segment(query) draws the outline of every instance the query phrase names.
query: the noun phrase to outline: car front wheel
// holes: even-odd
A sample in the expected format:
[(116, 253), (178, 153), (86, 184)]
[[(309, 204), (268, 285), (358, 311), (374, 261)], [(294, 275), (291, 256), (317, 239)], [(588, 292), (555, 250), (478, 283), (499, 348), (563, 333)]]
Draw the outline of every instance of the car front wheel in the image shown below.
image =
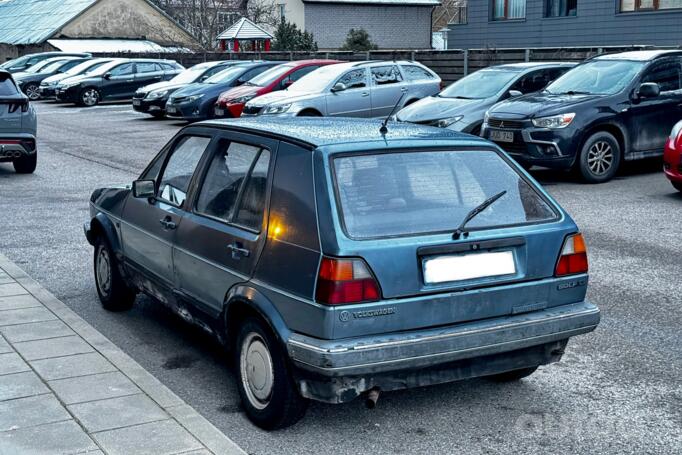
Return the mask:
[(85, 88), (81, 93), (79, 101), (81, 105), (88, 107), (96, 106), (100, 100), (100, 95), (97, 89), (93, 88)]
[(256, 318), (248, 318), (241, 325), (235, 348), (236, 364), (239, 376), (238, 387), (242, 402), (248, 416), (253, 423), (266, 430), (273, 430), (291, 426), (304, 416), (308, 403), (299, 393), (288, 366), (285, 353), (266, 325)]
[(579, 170), (584, 180), (590, 183), (603, 183), (612, 179), (615, 175), (620, 165), (622, 152), (619, 144), (617, 140), (614, 136), (607, 132), (602, 131), (594, 134), (587, 139), (582, 148), (580, 155), (578, 164)]
[(97, 291), (102, 305), (106, 310), (113, 311), (122, 311), (130, 309), (134, 302), (136, 294), (127, 284), (119, 272), (118, 265), (115, 256), (108, 243), (103, 237), (99, 237), (96, 243), (94, 253), (94, 272)]
[(678, 182), (672, 182), (673, 187), (678, 191), (682, 192), (682, 183)]

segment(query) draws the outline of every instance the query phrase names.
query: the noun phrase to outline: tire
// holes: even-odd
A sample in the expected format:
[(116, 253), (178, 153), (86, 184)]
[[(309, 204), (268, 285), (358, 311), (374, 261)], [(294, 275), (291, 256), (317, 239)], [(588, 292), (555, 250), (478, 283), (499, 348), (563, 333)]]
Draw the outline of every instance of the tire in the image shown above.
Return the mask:
[(622, 159), (622, 152), (619, 144), (616, 138), (612, 134), (602, 131), (594, 134), (587, 139), (582, 147), (577, 165), (582, 177), (586, 182), (593, 183), (603, 183), (609, 181), (616, 175)]
[(90, 87), (82, 90), (79, 95), (78, 104), (85, 107), (93, 107), (100, 103), (101, 95), (97, 89), (92, 87)]
[(249, 317), (242, 323), (236, 340), (235, 361), (238, 378), (238, 387), (243, 407), (251, 421), (259, 427), (269, 431), (283, 428), (293, 425), (304, 416), (309, 402), (300, 395), (294, 382), (289, 367), (286, 354), (267, 326), (258, 319)]
[(322, 116), (319, 112), (312, 110), (305, 110), (303, 111), (296, 116), (300, 117), (322, 117)]
[(524, 378), (529, 376), (535, 372), (539, 368), (537, 366), (515, 370), (510, 371), (494, 375), (489, 376), (488, 378), (493, 381), (498, 382), (510, 382), (517, 381)]
[(158, 120), (161, 119), (165, 118), (165, 113), (163, 112), (156, 111), (150, 114), (153, 118)]
[(36, 101), (40, 99), (41, 97), (39, 89), (39, 87), (37, 84), (31, 83), (24, 88), (24, 91), (30, 101)]
[(136, 294), (127, 284), (121, 275), (118, 266), (115, 256), (108, 243), (101, 235), (96, 242), (93, 259), (94, 273), (97, 291), (103, 308), (109, 311), (124, 311), (130, 309), (134, 303)]
[(13, 162), (13, 166), (17, 174), (31, 174), (35, 171), (37, 164), (37, 151), (32, 154), (23, 156)]
[(678, 182), (671, 182), (673, 187), (677, 190), (677, 191), (682, 192), (682, 183)]

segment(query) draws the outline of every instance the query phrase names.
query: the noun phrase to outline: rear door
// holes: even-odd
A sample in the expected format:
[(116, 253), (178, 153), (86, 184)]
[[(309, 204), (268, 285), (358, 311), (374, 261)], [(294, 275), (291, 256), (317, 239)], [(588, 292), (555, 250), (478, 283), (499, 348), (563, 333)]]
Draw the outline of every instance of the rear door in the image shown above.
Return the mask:
[(135, 83), (135, 70), (134, 63), (124, 63), (113, 68), (109, 73), (109, 79), (103, 79), (103, 84), (101, 89), (103, 98), (123, 98), (129, 96), (130, 89)]
[(184, 207), (186, 203), (192, 177), (203, 155), (208, 148), (211, 141), (211, 135), (186, 134), (176, 138), (165, 158), (159, 162), (154, 164), (143, 178), (157, 181), (157, 196), (153, 199), (140, 199), (130, 196), (124, 208), (121, 230), (122, 244), (126, 260), (140, 271), (146, 274), (167, 289), (173, 289), (175, 285), (172, 255), (172, 245), (175, 240), (178, 228), (181, 224)]
[(20, 92), (14, 83), (10, 75), (0, 73), (0, 135), (7, 133), (14, 133), (21, 132), (22, 124), (22, 106), (29, 102)]
[(377, 66), (370, 68), (371, 88), (371, 102), (372, 106), (371, 117), (384, 117), (389, 115), (402, 95), (409, 90), (397, 65), (393, 65)]
[(252, 274), (265, 240), (265, 211), (270, 178), (270, 171), (278, 141), (245, 134), (225, 133), (218, 140), (210, 158), (204, 167), (202, 180), (189, 210), (179, 229), (174, 256), (175, 269), (181, 291), (192, 301), (198, 303), (204, 311), (213, 314), (220, 313), (227, 292), (234, 284), (246, 281)]
[(164, 78), (164, 72), (158, 63), (150, 62), (139, 62), (136, 64), (135, 83), (128, 88), (131, 97), (139, 87), (162, 81)]
[(329, 116), (366, 117), (371, 116), (371, 107), (370, 88), (367, 68), (355, 68), (348, 71), (337, 80), (334, 85), (338, 83), (343, 83), (347, 89), (342, 91), (332, 92), (326, 95), (327, 112)]

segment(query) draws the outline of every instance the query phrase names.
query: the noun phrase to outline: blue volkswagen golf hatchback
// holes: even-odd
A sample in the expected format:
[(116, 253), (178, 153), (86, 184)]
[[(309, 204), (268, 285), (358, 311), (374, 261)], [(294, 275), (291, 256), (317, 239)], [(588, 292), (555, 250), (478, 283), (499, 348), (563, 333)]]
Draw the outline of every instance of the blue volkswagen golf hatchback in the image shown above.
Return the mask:
[(592, 331), (601, 319), (598, 308), (586, 300), (588, 263), (585, 243), (574, 221), (529, 175), (495, 145), (482, 139), (446, 130), (410, 124), (389, 124), (386, 131), (377, 119), (274, 119), (259, 118), (202, 122), (182, 129), (162, 150), (133, 185), (96, 189), (90, 198), (91, 220), (85, 226), (86, 237), (94, 247), (94, 269), (97, 291), (106, 310), (129, 309), (138, 293), (148, 294), (176, 311), (180, 316), (217, 336), (233, 353), (244, 410), (255, 424), (266, 429), (283, 428), (302, 418), (309, 399), (341, 404), (360, 396), (375, 404), (380, 392), (484, 376), (503, 381), (520, 379), (561, 358), (570, 337)]

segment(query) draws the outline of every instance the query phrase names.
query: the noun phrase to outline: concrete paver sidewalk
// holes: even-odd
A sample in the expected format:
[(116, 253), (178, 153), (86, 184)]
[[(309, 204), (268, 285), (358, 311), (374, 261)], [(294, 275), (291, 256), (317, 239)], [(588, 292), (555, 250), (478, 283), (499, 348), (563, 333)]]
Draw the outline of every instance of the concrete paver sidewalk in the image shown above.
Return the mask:
[(29, 455), (98, 454), (124, 455), (151, 454), (217, 455), (246, 453), (138, 364), (0, 253), (0, 455)]

